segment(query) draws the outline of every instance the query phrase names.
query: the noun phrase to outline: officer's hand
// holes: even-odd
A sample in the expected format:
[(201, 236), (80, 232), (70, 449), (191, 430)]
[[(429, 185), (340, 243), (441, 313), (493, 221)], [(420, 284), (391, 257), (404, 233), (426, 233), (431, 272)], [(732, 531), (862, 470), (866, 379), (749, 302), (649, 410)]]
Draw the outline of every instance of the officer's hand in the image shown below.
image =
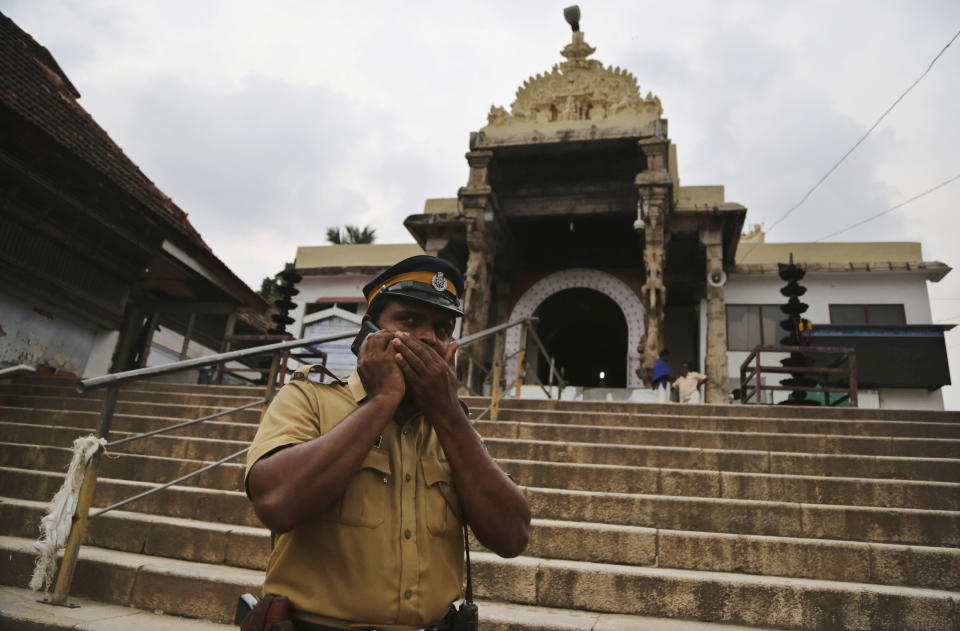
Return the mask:
[(405, 393), (406, 388), (404, 380), (404, 375), (394, 358), (394, 353), (390, 345), (395, 333), (391, 331), (382, 330), (368, 335), (359, 349), (358, 360), (358, 372), (368, 396), (385, 396), (399, 403)]
[(462, 412), (457, 397), (458, 381), (454, 364), (454, 357), (459, 344), (454, 342), (448, 345), (430, 345), (405, 332), (398, 332), (392, 343), (397, 363), (402, 370), (411, 396), (425, 417), (431, 420), (442, 420)]

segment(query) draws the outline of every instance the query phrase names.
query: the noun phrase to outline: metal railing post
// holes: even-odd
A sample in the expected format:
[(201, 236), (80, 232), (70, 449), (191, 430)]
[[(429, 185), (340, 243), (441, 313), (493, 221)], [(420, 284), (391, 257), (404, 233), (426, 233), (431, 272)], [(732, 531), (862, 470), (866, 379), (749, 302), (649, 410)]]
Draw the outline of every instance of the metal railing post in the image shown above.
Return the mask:
[(273, 354), (264, 397), (268, 403), (262, 407), (261, 411), (260, 420), (262, 420), (274, 396), (276, 389), (277, 377), (283, 352), (281, 351)]
[[(552, 386), (555, 375), (555, 361), (553, 357), (550, 357), (549, 374), (548, 384), (548, 388), (552, 389)], [(560, 398), (560, 389), (558, 386), (558, 401)]]
[(492, 405), (490, 415), (491, 420), (495, 421), (498, 420), (499, 408), (499, 404), (501, 393), (501, 388), (500, 384), (501, 378), (503, 359), (504, 346), (503, 341), (503, 333), (499, 332), (495, 338), (492, 377), (492, 389), (491, 393)]
[[(69, 594), (79, 554), (79, 550), (86, 536), (89, 523), (89, 510), (92, 503), (96, 487), (99, 463), (102, 450), (98, 450), (91, 459), (84, 471), (83, 481), (79, 492), (71, 530), (66, 543), (54, 590), (49, 600), (50, 603), (65, 605)], [(106, 389), (100, 425), (98, 434), (100, 438), (108, 438), (119, 393), (119, 386), (115, 382)]]
[(525, 356), (527, 336), (527, 332), (529, 327), (529, 323), (525, 322), (522, 327), (521, 332), (521, 336), (517, 362), (517, 378), (515, 384), (515, 397), (520, 398), (522, 389), (525, 378)]
[(761, 351), (758, 349), (756, 353), (756, 404), (763, 404), (762, 397), (762, 385), (761, 362)]
[(851, 407), (859, 407), (858, 402), (858, 392), (857, 373), (856, 356), (855, 352), (849, 352), (847, 356), (849, 387), (849, 396)]
[(471, 355), (467, 354), (467, 359), (466, 390), (469, 392), (473, 392), (474, 361)]

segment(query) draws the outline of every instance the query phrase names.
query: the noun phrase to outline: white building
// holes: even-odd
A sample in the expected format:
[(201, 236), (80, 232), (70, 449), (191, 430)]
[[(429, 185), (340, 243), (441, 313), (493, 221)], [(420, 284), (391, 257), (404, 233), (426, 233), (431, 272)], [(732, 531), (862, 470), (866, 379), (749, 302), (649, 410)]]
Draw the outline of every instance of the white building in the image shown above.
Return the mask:
[[(940, 386), (949, 384), (943, 331), (952, 327), (933, 324), (926, 283), (939, 281), (952, 269), (941, 262), (923, 262), (920, 243), (908, 242), (818, 243), (764, 243), (760, 232), (753, 239), (741, 238), (736, 266), (729, 275), (725, 288), (729, 372), (732, 384), (739, 385), (740, 366), (756, 344), (778, 344), (784, 333), (776, 325), (784, 316), (778, 307), (786, 301), (778, 292), (785, 284), (778, 276), (777, 264), (788, 261), (790, 256), (808, 272), (801, 282), (808, 292), (800, 299), (810, 306), (803, 316), (812, 322), (815, 339), (821, 334), (849, 342), (853, 333), (875, 338), (883, 332), (886, 347), (891, 350), (878, 387), (871, 387), (876, 367), (859, 362), (860, 382), (868, 387), (860, 392), (860, 407), (944, 409)], [(705, 344), (705, 322), (701, 322), (701, 345)], [(874, 354), (870, 344), (861, 353)]]

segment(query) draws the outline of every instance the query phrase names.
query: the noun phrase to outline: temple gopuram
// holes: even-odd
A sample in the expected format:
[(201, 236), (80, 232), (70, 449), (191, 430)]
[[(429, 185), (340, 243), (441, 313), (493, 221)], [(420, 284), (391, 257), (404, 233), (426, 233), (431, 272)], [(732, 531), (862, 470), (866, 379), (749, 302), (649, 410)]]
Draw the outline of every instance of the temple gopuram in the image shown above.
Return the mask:
[[(659, 351), (670, 348), (672, 375), (685, 363), (706, 375), (705, 403), (726, 403), (741, 385), (741, 365), (755, 348), (781, 343), (778, 265), (792, 258), (806, 270), (813, 346), (855, 348), (859, 357), (859, 406), (943, 409), (941, 387), (950, 383), (944, 334), (952, 325), (933, 324), (926, 283), (939, 281), (951, 270), (945, 263), (923, 260), (919, 242), (767, 243), (760, 224), (745, 229), (746, 207), (725, 199), (723, 186), (680, 186), (677, 152), (659, 99), (642, 89), (631, 72), (599, 62), (576, 21), (571, 19), (572, 39), (560, 52), (564, 60), (522, 82), (510, 107), (491, 106), (486, 125), (469, 135), (468, 179), (455, 198), (427, 199), (423, 211), (403, 221), (417, 244), (301, 246), (296, 257), (303, 306), (295, 315), (294, 334), (315, 335), (357, 326), (365, 310), (359, 289), (394, 260), (424, 252), (450, 260), (466, 273), (465, 310), (461, 336), (522, 317), (537, 317), (536, 332), (568, 383), (582, 389), (626, 389), (597, 395), (643, 401)], [(525, 347), (526, 383), (549, 380), (549, 364), (529, 340)], [(516, 356), (523, 342), (520, 326), (508, 330), (502, 348), (483, 348), (485, 358)], [(355, 360), (346, 346), (329, 349), (342, 371), (352, 370)], [(506, 385), (517, 381), (517, 362), (504, 363)], [(761, 403), (775, 403), (787, 393), (764, 390)], [(779, 383), (780, 375), (765, 376), (765, 385)]]
[[(595, 50), (577, 28), (557, 65), (524, 81), (509, 109), (491, 106), (486, 126), (470, 135), (469, 178), (454, 202), (433, 204), (435, 211), (409, 217), (404, 223), (426, 252), (456, 261), (466, 270), (464, 335), (492, 324), (538, 312), (541, 336), (565, 367), (565, 376), (574, 383), (587, 383), (602, 371), (610, 387), (638, 386), (648, 381), (659, 351), (665, 347), (697, 357), (699, 309), (705, 298), (707, 327), (705, 372), (713, 377), (705, 399), (709, 402), (728, 400), (723, 285), (706, 283), (709, 274), (731, 268), (746, 212), (745, 206), (723, 200), (723, 187), (680, 187), (676, 151), (658, 97), (642, 94), (636, 78), (624, 69), (611, 67), (592, 57)], [(506, 353), (515, 351), (521, 336), (515, 328), (506, 338)]]

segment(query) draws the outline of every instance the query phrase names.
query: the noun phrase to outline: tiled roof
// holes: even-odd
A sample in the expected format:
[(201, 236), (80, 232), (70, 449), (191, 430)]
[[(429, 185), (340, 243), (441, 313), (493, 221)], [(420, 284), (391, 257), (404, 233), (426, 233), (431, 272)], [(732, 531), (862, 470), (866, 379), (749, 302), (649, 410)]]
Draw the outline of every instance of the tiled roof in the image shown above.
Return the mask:
[(49, 52), (4, 15), (0, 14), (0, 102), (39, 128), (45, 133), (116, 184), (161, 218), (174, 225), (194, 242), (210, 250), (187, 219), (187, 215), (154, 185), (111, 139), (77, 101), (80, 95)]
[(77, 101), (80, 95), (48, 50), (37, 42), (6, 16), (0, 13), (0, 106), (8, 108), (30, 123), (138, 201), (144, 208), (173, 229), (185, 240), (203, 251), (212, 272), (227, 279), (251, 305), (251, 299), (257, 308), (265, 308), (265, 304), (216, 257), (187, 218), (187, 214), (149, 180)]

